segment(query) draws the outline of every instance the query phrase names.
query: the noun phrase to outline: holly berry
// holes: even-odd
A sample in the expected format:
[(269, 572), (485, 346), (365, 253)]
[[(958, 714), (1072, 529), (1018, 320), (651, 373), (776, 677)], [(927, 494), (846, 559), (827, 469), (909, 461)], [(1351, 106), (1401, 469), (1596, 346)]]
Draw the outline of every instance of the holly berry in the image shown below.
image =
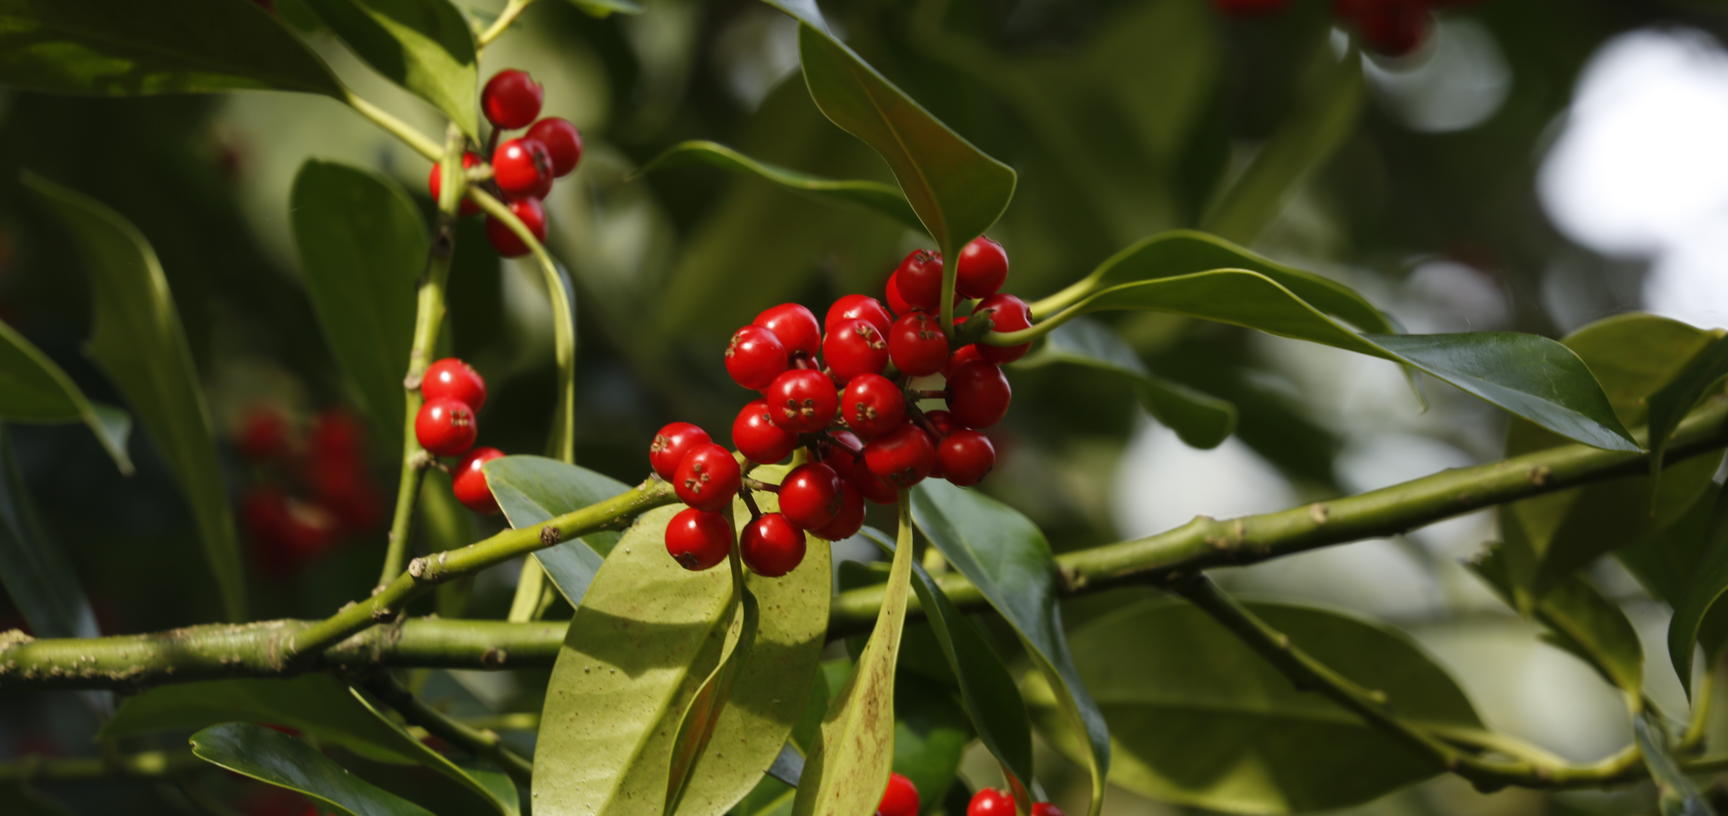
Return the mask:
[(899, 488), (890, 480), (878, 475), (871, 470), (864, 455), (859, 455), (850, 471), (845, 474), (847, 481), (857, 489), (863, 498), (877, 504), (893, 504), (898, 500)]
[(761, 399), (745, 405), (734, 420), (731, 433), (733, 445), (751, 461), (762, 464), (775, 463), (785, 459), (798, 444), (797, 434), (780, 427), (772, 421), (767, 403)]
[(470, 366), (458, 358), (443, 358), (429, 365), (423, 374), (420, 388), (425, 399), (453, 399), (467, 404), (476, 414), (482, 409), (487, 399), (487, 390), (483, 378)]
[(967, 486), (978, 484), (995, 465), (995, 448), (986, 436), (977, 431), (962, 429), (946, 435), (936, 446), (937, 462), (937, 472), (956, 486)]
[(795, 525), (804, 530), (816, 530), (832, 522), (842, 509), (842, 480), (833, 468), (823, 463), (809, 463), (799, 466), (788, 473), (782, 482), (778, 493), (780, 512)]
[[(442, 174), (438, 163), (433, 163), (428, 180), (429, 193), (435, 204), (440, 199), (442, 186)], [(458, 213), (463, 216), (473, 215), (480, 211), (479, 205), (469, 197), (465, 196), (459, 204)], [(462, 169), (467, 170), (479, 164), (483, 161), (478, 154), (472, 151), (465, 151), (461, 160)]]
[(856, 534), (863, 524), (864, 516), (863, 496), (849, 479), (839, 479), (840, 491), (840, 509), (832, 520), (824, 526), (809, 530), (812, 534), (829, 541), (838, 541)]
[(873, 298), (858, 293), (841, 297), (832, 304), (824, 319), (823, 328), (825, 333), (831, 334), (844, 324), (852, 320), (862, 319), (874, 326), (879, 332), (885, 335), (891, 326), (893, 319), (881, 302)]
[(890, 275), (884, 288), (885, 298), (891, 312), (895, 315), (903, 316), (919, 309), (907, 300), (900, 291), (898, 280), (898, 271)]
[(962, 296), (968, 298), (984, 298), (998, 292), (1005, 281), (1009, 270), (1008, 258), (1003, 246), (986, 236), (979, 236), (966, 244), (959, 253), (956, 270), (956, 291)]
[(726, 370), (736, 383), (747, 389), (759, 390), (769, 385), (788, 365), (788, 350), (771, 330), (752, 325), (740, 328), (734, 333), (724, 355)]
[(1408, 55), (1421, 45), (1428, 35), (1432, 25), (1431, 0), (1335, 0), (1333, 11), (1338, 18), (1353, 23), (1368, 46), (1381, 54), (1395, 57)]
[(707, 511), (691, 507), (678, 512), (668, 523), (664, 538), (667, 551), (684, 569), (695, 571), (705, 570), (718, 564), (725, 559), (732, 546), (734, 533), (731, 518), (727, 513)]
[(1060, 808), (1054, 804), (1049, 802), (1036, 802), (1032, 807), (1030, 816), (1066, 816), (1065, 812)]
[[(486, 221), (485, 228), (488, 239), (498, 254), (504, 257), (519, 257), (530, 253), (530, 247), (504, 222), (490, 215)], [(545, 211), (537, 198), (520, 198), (508, 202), (508, 209), (525, 224), (537, 242), (545, 243), (546, 234)]]
[(911, 312), (903, 315), (895, 321), (888, 335), (890, 358), (896, 368), (909, 376), (924, 376), (941, 371), (949, 358), (949, 344), (935, 317), (925, 312)]
[(928, 434), (914, 424), (904, 424), (894, 431), (866, 444), (864, 450), (864, 458), (869, 471), (900, 488), (911, 487), (929, 475), (936, 463), (935, 448)]
[(236, 446), (245, 457), (255, 461), (261, 461), (278, 458), (286, 454), (288, 447), (288, 427), (286, 418), (277, 410), (264, 406), (256, 406), (248, 410), (236, 435)]
[(882, 798), (876, 810), (877, 816), (917, 816), (920, 809), (920, 799), (917, 789), (910, 779), (898, 773), (891, 773)]
[(956, 368), (948, 379), (946, 401), (953, 418), (964, 426), (975, 429), (988, 427), (1000, 421), (1007, 411), (1012, 395), (1011, 387), (999, 367), (989, 362), (980, 360), (966, 363)]
[(939, 304), (942, 285), (943, 265), (941, 256), (931, 251), (920, 249), (912, 252), (902, 260), (891, 277), (896, 281), (899, 295), (914, 308), (935, 309)]
[(977, 344), (968, 344), (954, 351), (950, 356), (943, 370), (945, 378), (952, 379), (954, 372), (968, 362), (984, 360)]
[(823, 360), (836, 380), (845, 382), (864, 374), (879, 374), (887, 365), (889, 358), (888, 346), (883, 332), (866, 319), (852, 319), (830, 329), (823, 342)]
[(853, 433), (842, 429), (835, 429), (819, 440), (815, 450), (817, 460), (830, 465), (838, 473), (844, 477), (850, 472), (854, 463), (859, 460), (863, 442)]
[(1016, 810), (1014, 800), (1010, 795), (1003, 791), (991, 788), (983, 788), (976, 792), (971, 799), (966, 810), (966, 816), (1013, 816)]
[(558, 117), (549, 117), (535, 122), (527, 132), (527, 138), (537, 141), (544, 145), (551, 159), (553, 176), (562, 177), (572, 172), (580, 161), (583, 147), (579, 132), (568, 120)]
[(963, 430), (964, 426), (960, 425), (949, 411), (943, 410), (933, 410), (924, 413), (924, 417), (929, 426), (933, 431), (937, 439), (942, 439), (959, 430)]
[(880, 374), (868, 373), (851, 378), (841, 397), (841, 419), (860, 437), (867, 440), (883, 435), (905, 424), (906, 419), (905, 400), (900, 388), (892, 381)]
[(691, 423), (679, 421), (667, 424), (658, 431), (651, 443), (649, 454), (651, 468), (662, 478), (670, 482), (674, 479), (676, 470), (686, 454), (697, 446), (711, 442), (711, 437), (706, 431)]
[(517, 69), (506, 69), (495, 74), (485, 85), (481, 95), (481, 104), (486, 117), (494, 126), (504, 129), (515, 129), (529, 125), (539, 114), (543, 99), (543, 88), (525, 72)]
[(811, 311), (802, 305), (794, 303), (783, 303), (764, 310), (756, 316), (753, 325), (769, 330), (779, 339), (790, 354), (802, 353), (806, 358), (815, 358), (821, 350), (822, 340), (822, 328)]
[(767, 513), (756, 518), (744, 528), (740, 541), (740, 554), (746, 566), (756, 573), (769, 577), (783, 576), (797, 567), (804, 557), (806, 547), (803, 532), (781, 513)]
[(839, 403), (837, 391), (828, 376), (812, 369), (793, 369), (780, 373), (764, 392), (771, 419), (778, 426), (794, 433), (813, 433), (823, 430), (834, 419)]
[(477, 434), (476, 422), (472, 411), (468, 405), (457, 400), (445, 398), (426, 401), (420, 408), (415, 420), (416, 438), (422, 448), (437, 456), (453, 456), (462, 454), (472, 446)]
[(504, 453), (496, 447), (480, 447), (473, 450), (463, 459), (454, 472), (452, 486), (455, 497), (464, 505), (474, 512), (482, 514), (493, 514), (499, 512), (499, 507), (489, 488), (483, 467), (486, 462), (503, 457)]
[(517, 138), (504, 141), (494, 151), (492, 162), (495, 181), (502, 192), (509, 198), (541, 198), (549, 191), (554, 177), (552, 158), (543, 143), (531, 138)]
[[(1021, 298), (1010, 294), (994, 294), (982, 300), (974, 310), (974, 316), (988, 316), (995, 331), (1004, 333), (1016, 331), (1030, 327), (1031, 319), (1029, 307)], [(1031, 346), (1029, 342), (1011, 346), (999, 346), (979, 344), (977, 351), (983, 359), (999, 364), (1013, 361), (1024, 355)]]
[(689, 506), (703, 510), (718, 511), (729, 506), (741, 483), (741, 473), (738, 463), (728, 450), (717, 444), (708, 442), (695, 445), (685, 455), (675, 471), (672, 481), (676, 495)]

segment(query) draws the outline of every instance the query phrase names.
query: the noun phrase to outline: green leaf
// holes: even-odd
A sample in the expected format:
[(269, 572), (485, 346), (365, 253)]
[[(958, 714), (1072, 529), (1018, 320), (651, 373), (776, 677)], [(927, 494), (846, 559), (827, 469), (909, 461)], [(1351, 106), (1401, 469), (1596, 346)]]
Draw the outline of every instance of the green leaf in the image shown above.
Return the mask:
[(1669, 655), (1673, 666), (1684, 687), (1691, 689), (1694, 647), (1702, 645), (1707, 666), (1717, 658), (1728, 643), (1728, 606), (1721, 603), (1728, 594), (1728, 487), (1717, 495), (1708, 513), (1709, 522), (1700, 533), (1699, 559), (1692, 564), (1681, 595), (1673, 603), (1673, 612), (1667, 635)]
[(24, 423), (51, 423), (81, 421), (88, 426), (123, 474), (131, 475), (134, 466), (125, 450), (131, 426), (131, 417), (118, 408), (91, 403), (59, 366), (7, 324), (0, 322), (0, 420)]
[(889, 185), (867, 180), (835, 180), (788, 169), (756, 160), (720, 143), (702, 140), (690, 140), (673, 145), (643, 166), (639, 173), (644, 174), (660, 168), (702, 164), (753, 175), (814, 200), (863, 208), (886, 216), (915, 229), (921, 228), (922, 224), (898, 189)]
[(216, 0), (178, 0), (174, 3), (116, 3), (105, 0), (0, 0), (0, 85), (52, 93), (115, 95), (215, 92), (250, 89), (301, 91), (341, 97), (344, 90), (322, 61), (258, 4)]
[(1152, 374), (1131, 347), (1112, 331), (1095, 321), (1077, 318), (1053, 329), (1040, 349), (1016, 364), (1025, 368), (1061, 363), (1077, 365), (1120, 376), (1132, 383), (1142, 406), (1148, 413), (1173, 430), (1187, 445), (1204, 449), (1215, 447), (1229, 437), (1236, 425), (1237, 411), (1233, 404)]
[(1665, 449), (1674, 430), (1711, 387), (1728, 375), (1728, 336), (1718, 329), (1713, 340), (1702, 350), (1698, 352), (1674, 378), (1649, 398), (1649, 432), (1648, 443), (1653, 479), (1660, 473)]
[[(1580, 576), (1572, 575), (1563, 579), (1541, 597), (1534, 610), (1535, 617), (1549, 630), (1544, 639), (1584, 660), (1608, 681), (1637, 699), (1642, 693), (1643, 669), (1643, 651), (1635, 629), (1621, 608), (1603, 596)], [(1508, 605), (1516, 605), (1514, 588), (1503, 545), (1495, 544), (1470, 566)]]
[(321, 328), (335, 358), (348, 377), (367, 412), (390, 439), (401, 437), (405, 401), (403, 385), (415, 321), (415, 287), (425, 263), (430, 240), (415, 206), (394, 182), (371, 172), (333, 162), (311, 160), (302, 165), (293, 185), (289, 206), (304, 279)]
[(598, 18), (604, 18), (614, 13), (635, 15), (643, 13), (643, 8), (633, 0), (568, 0), (575, 6), (591, 16)]
[(65, 550), (46, 537), (16, 461), (8, 429), (0, 424), (0, 584), (35, 636), (55, 638), (94, 637), (98, 632), (93, 612), (77, 574)]
[(929, 479), (911, 492), (912, 512), (918, 526), (950, 563), (974, 585), (1018, 634), (1039, 671), (1058, 692), (1060, 707), (1085, 736), (1086, 749), (1080, 760), (1089, 768), (1092, 784), (1090, 814), (1098, 814), (1111, 755), (1109, 728), (1077, 671), (1063, 628), (1055, 591), (1056, 566), (1046, 538), (1029, 520), (1013, 509), (978, 492)]
[[(493, 460), (484, 465), (489, 487), (512, 527), (525, 528), (544, 523), (555, 517), (629, 491), (628, 486), (602, 474), (545, 457), (518, 455)], [(537, 551), (534, 555), (572, 606), (578, 606), (607, 554), (611, 552), (619, 538), (617, 531), (602, 531)]]
[(1715, 812), (1708, 799), (1684, 772), (1669, 749), (1668, 730), (1655, 711), (1644, 711), (1634, 722), (1634, 736), (1659, 795), (1660, 813), (1664, 816), (1714, 816)]
[(476, 99), (477, 71), (473, 32), (457, 9), (446, 0), (306, 0), (315, 13), (368, 64), (384, 76), (432, 103), (452, 119), (472, 139), (478, 139), (478, 119)]
[[(1289, 679), (1198, 608), (1161, 599), (1130, 604), (1079, 627), (1071, 639), (1078, 666), (1112, 727), (1115, 751), (1111, 781), (1141, 795), (1186, 806), (1244, 814), (1296, 813), (1343, 807), (1364, 802), (1442, 771), (1432, 760), (1321, 695), (1296, 690)], [(1358, 684), (1383, 692), (1401, 717), (1429, 726), (1475, 728), (1482, 725), (1462, 691), (1433, 660), (1397, 631), (1338, 613), (1288, 605), (1248, 604), (1255, 612), (1319, 660)], [(1058, 718), (1049, 690), (1038, 683), (1027, 690), (1036, 718), (1045, 723)], [(1053, 728), (1057, 747), (1072, 758), (1085, 754), (1076, 737)]]
[(743, 583), (742, 565), (734, 557), (730, 564), (733, 576), (736, 622), (730, 627), (726, 648), (718, 664), (698, 688), (679, 721), (672, 747), (664, 812), (675, 814), (680, 808), (696, 763), (709, 746), (716, 731), (719, 718), (725, 709), (741, 670), (753, 653), (755, 636), (760, 623), (760, 609), (756, 598)]
[(304, 742), (266, 727), (240, 722), (212, 726), (192, 735), (192, 752), (201, 759), (239, 774), (304, 794), (355, 816), (432, 816), (433, 812), (400, 798), (353, 775)]
[(925, 807), (942, 801), (956, 779), (963, 754), (973, 738), (973, 731), (968, 717), (949, 692), (940, 685), (917, 675), (901, 672), (897, 679), (892, 768), (912, 780)]
[(147, 242), (129, 222), (98, 202), (31, 173), (23, 179), (62, 221), (78, 247), (90, 277), (96, 319), (87, 350), (127, 400), (188, 499), (225, 614), (231, 621), (244, 618), (244, 596), (239, 552), (225, 480), (218, 459), (208, 410), (200, 391), (198, 375), (161, 266)]

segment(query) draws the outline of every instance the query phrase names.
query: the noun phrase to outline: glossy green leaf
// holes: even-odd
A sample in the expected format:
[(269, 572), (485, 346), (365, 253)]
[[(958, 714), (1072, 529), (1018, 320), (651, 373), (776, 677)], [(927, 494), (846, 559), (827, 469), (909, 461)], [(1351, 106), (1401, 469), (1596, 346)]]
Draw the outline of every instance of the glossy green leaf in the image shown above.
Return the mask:
[(236, 773), (274, 785), (296, 791), (355, 816), (432, 816), (433, 812), (398, 797), (353, 775), (301, 740), (262, 726), (241, 722), (210, 726), (192, 736), (192, 752), (201, 759)]
[(911, 492), (912, 511), (918, 526), (951, 564), (978, 588), (988, 602), (1015, 629), (1040, 673), (1057, 692), (1057, 700), (1072, 724), (1083, 733), (1087, 749), (1080, 760), (1088, 767), (1092, 782), (1091, 815), (1098, 813), (1111, 755), (1109, 729), (1075, 665), (1062, 624), (1055, 583), (1056, 567), (1047, 540), (1032, 522), (1013, 509), (974, 490), (956, 487), (944, 481), (926, 480)]
[(1703, 397), (1710, 388), (1728, 375), (1728, 335), (1717, 329), (1713, 340), (1693, 357), (1671, 380), (1649, 398), (1649, 429), (1648, 446), (1651, 452), (1651, 466), (1653, 477), (1660, 472), (1666, 447), (1673, 432), (1683, 418)]
[(304, 280), (326, 341), (369, 415), (392, 439), (401, 436), (404, 417), (403, 377), (407, 371), (415, 317), (414, 289), (425, 264), (429, 241), (422, 219), (413, 203), (394, 182), (371, 172), (333, 162), (310, 160), (297, 172), (289, 205)]
[(892, 769), (913, 781), (923, 803), (940, 803), (956, 780), (962, 756), (975, 735), (969, 718), (950, 692), (939, 684), (916, 675), (901, 672), (897, 679)]
[(471, 138), (478, 139), (478, 119), (476, 99), (477, 68), (473, 33), (459, 11), (446, 0), (305, 0), (321, 19), (377, 72), (422, 97), (445, 113)]
[(35, 636), (56, 638), (93, 637), (98, 634), (96, 621), (81, 582), (66, 551), (45, 536), (35, 506), (16, 461), (8, 428), (0, 424), (0, 584)]
[(704, 164), (755, 176), (815, 200), (863, 208), (886, 216), (915, 229), (923, 227), (898, 188), (875, 181), (830, 179), (788, 169), (754, 159), (722, 144), (703, 140), (692, 140), (673, 145), (643, 166), (639, 172), (644, 174), (662, 168)]
[(760, 608), (755, 596), (742, 584), (742, 564), (735, 561), (731, 564), (734, 578), (734, 610), (737, 619), (730, 627), (726, 646), (719, 663), (697, 689), (691, 701), (678, 721), (669, 764), (665, 812), (674, 813), (679, 810), (697, 761), (712, 743), (719, 720), (734, 689), (742, 668), (753, 654), (755, 637), (760, 621)]
[[(512, 527), (525, 528), (544, 523), (554, 517), (626, 492), (629, 486), (599, 473), (544, 457), (520, 455), (495, 459), (484, 466), (489, 487)], [(537, 551), (534, 555), (562, 594), (574, 606), (579, 605), (607, 553), (611, 552), (619, 537), (618, 532), (602, 531)]]
[(1655, 711), (1645, 711), (1634, 720), (1634, 736), (1658, 793), (1661, 816), (1715, 816), (1715, 811), (1702, 791), (1685, 773), (1669, 749), (1668, 730)]
[(1728, 623), (1728, 604), (1721, 603), (1728, 594), (1728, 489), (1723, 489), (1711, 504), (1706, 525), (1701, 529), (1681, 529), (1679, 534), (1699, 534), (1698, 559), (1692, 563), (1682, 594), (1672, 602), (1674, 609), (1667, 635), (1667, 644), (1672, 665), (1685, 687), (1690, 690), (1695, 646), (1702, 645), (1706, 664), (1718, 658), (1728, 641), (1724, 623)]
[(214, 433), (190, 351), (161, 266), (144, 237), (127, 221), (102, 204), (38, 176), (26, 175), (24, 181), (62, 222), (75, 241), (90, 277), (95, 316), (88, 351), (117, 387), (166, 462), (191, 507), (206, 558), (227, 618), (244, 618), (244, 598), (239, 551), (225, 479), (217, 456)]
[(343, 89), (325, 65), (259, 4), (216, 0), (178, 0), (173, 4), (117, 2), (102, 0), (0, 0), (0, 85), (52, 93), (115, 95), (215, 92), (250, 89), (301, 91), (341, 97)]
[[(1643, 651), (1635, 629), (1621, 608), (1605, 597), (1580, 576), (1572, 575), (1562, 579), (1537, 601), (1533, 614), (1548, 630), (1544, 638), (1585, 661), (1608, 681), (1635, 698), (1642, 694), (1643, 672)], [(1503, 546), (1495, 545), (1471, 564), (1473, 571), (1510, 605), (1515, 605), (1515, 593)]]
[(643, 7), (633, 0), (568, 0), (575, 6), (591, 16), (598, 18), (604, 18), (614, 13), (634, 15), (643, 13)]
[[(1244, 814), (1300, 813), (1348, 806), (1369, 800), (1443, 771), (1433, 761), (1323, 696), (1296, 690), (1289, 679), (1197, 607), (1161, 599), (1132, 603), (1079, 627), (1071, 640), (1077, 664), (1112, 727), (1115, 756), (1110, 780), (1136, 793), (1174, 804)], [(1360, 685), (1383, 692), (1400, 716), (1424, 725), (1478, 729), (1481, 723), (1462, 691), (1432, 659), (1397, 631), (1331, 611), (1275, 604), (1249, 604), (1253, 611), (1314, 657)], [(1047, 688), (1040, 682), (1027, 690), (1039, 721), (1054, 724), (1059, 714)], [(1058, 749), (1077, 759), (1085, 753), (1076, 735), (1052, 727)]]
[(91, 403), (59, 366), (10, 326), (0, 321), (0, 420), (22, 423), (54, 423), (80, 421), (86, 424), (122, 472), (129, 475), (134, 469), (125, 447), (131, 427), (131, 416), (115, 407)]
[(1215, 447), (1229, 437), (1236, 425), (1237, 411), (1233, 404), (1152, 374), (1131, 347), (1107, 327), (1087, 319), (1075, 319), (1053, 329), (1039, 349), (1016, 364), (1025, 368), (1062, 363), (1076, 365), (1122, 377), (1132, 384), (1142, 406), (1148, 413), (1173, 430), (1189, 446), (1206, 449)]

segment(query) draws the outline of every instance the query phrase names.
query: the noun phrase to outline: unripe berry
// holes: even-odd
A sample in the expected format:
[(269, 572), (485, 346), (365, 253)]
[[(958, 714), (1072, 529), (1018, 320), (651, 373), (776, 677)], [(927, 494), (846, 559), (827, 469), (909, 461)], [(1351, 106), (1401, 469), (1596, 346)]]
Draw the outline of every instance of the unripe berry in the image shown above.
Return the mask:
[(804, 530), (816, 530), (832, 522), (842, 508), (841, 478), (830, 466), (820, 463), (808, 463), (791, 470), (781, 483), (778, 493), (780, 512), (795, 525)]
[(465, 457), (454, 471), (452, 486), (455, 497), (464, 505), (474, 512), (482, 514), (495, 514), (500, 509), (489, 487), (484, 471), (484, 463), (504, 456), (503, 451), (493, 447), (480, 447), (473, 450)]
[(899, 265), (891, 277), (897, 282), (898, 294), (912, 307), (929, 310), (936, 309), (940, 301), (943, 272), (942, 257), (937, 253), (922, 249), (911, 252)]
[(914, 784), (906, 777), (898, 773), (892, 773), (876, 811), (876, 816), (917, 816), (920, 809), (920, 797)]
[(650, 464), (654, 472), (669, 482), (673, 480), (677, 468), (687, 453), (696, 446), (711, 442), (709, 434), (698, 426), (687, 422), (674, 422), (661, 427), (652, 441), (649, 453)]
[(885, 335), (894, 320), (880, 301), (864, 295), (853, 294), (841, 297), (834, 302), (825, 316), (823, 323), (823, 329), (825, 333), (831, 334), (844, 324), (852, 320), (863, 319)]
[(910, 376), (922, 376), (935, 373), (942, 370), (949, 357), (949, 344), (935, 316), (922, 312), (912, 312), (903, 315), (896, 320), (888, 335), (890, 358), (897, 369)]
[(477, 414), (483, 407), (487, 398), (487, 390), (483, 378), (470, 366), (458, 358), (443, 358), (429, 365), (423, 374), (420, 388), (425, 399), (453, 399), (464, 403)]
[(740, 328), (733, 335), (724, 354), (724, 362), (727, 372), (738, 385), (751, 390), (759, 390), (766, 387), (788, 367), (788, 352), (778, 337), (772, 331), (753, 325)]
[(769, 577), (777, 577), (789, 573), (802, 561), (806, 548), (803, 532), (781, 513), (767, 513), (756, 518), (745, 526), (740, 542), (740, 555), (746, 566), (756, 573)]
[(553, 178), (552, 160), (546, 147), (538, 141), (530, 138), (517, 138), (507, 140), (498, 145), (493, 155), (492, 161), (494, 180), (505, 196), (512, 199), (521, 198), (540, 198), (550, 191)]
[(856, 534), (861, 528), (864, 518), (863, 496), (850, 480), (842, 478), (839, 482), (840, 488), (840, 509), (832, 521), (822, 527), (808, 531), (820, 538), (831, 541), (838, 541)]
[(789, 353), (802, 353), (805, 357), (813, 359), (820, 353), (822, 338), (822, 328), (811, 311), (798, 303), (783, 303), (764, 310), (756, 316), (752, 324), (773, 332)]
[[(442, 175), (439, 164), (434, 162), (430, 171), (428, 181), (429, 192), (434, 204), (440, 199), (442, 187)], [(459, 203), (458, 214), (462, 216), (474, 215), (480, 211), (479, 205), (468, 196), (464, 196), (463, 200)], [(480, 155), (472, 151), (465, 151), (460, 164), (465, 171), (481, 163)]]
[(948, 380), (946, 400), (954, 419), (964, 426), (976, 429), (988, 427), (1000, 421), (1005, 414), (1011, 401), (1012, 391), (1007, 379), (995, 364), (984, 361), (975, 361), (963, 364), (955, 370)]
[(779, 427), (795, 433), (813, 433), (823, 430), (834, 419), (839, 403), (837, 390), (826, 374), (810, 369), (791, 369), (780, 374), (764, 392), (764, 399), (770, 411), (770, 419)]
[(481, 94), (482, 108), (488, 120), (497, 127), (504, 129), (515, 129), (529, 125), (539, 114), (543, 98), (543, 88), (525, 72), (517, 69), (507, 69), (499, 72), (489, 79)]
[[(497, 253), (504, 257), (519, 257), (530, 253), (530, 247), (506, 223), (489, 215), (485, 224), (487, 237)], [(534, 198), (522, 198), (509, 201), (508, 208), (523, 223), (538, 242), (544, 243), (546, 236), (546, 225), (544, 212), (541, 202)]]
[(889, 359), (888, 345), (883, 332), (865, 319), (854, 319), (843, 323), (829, 331), (823, 342), (823, 361), (835, 379), (843, 383), (863, 374), (880, 374), (885, 368)]
[(467, 451), (474, 443), (477, 433), (477, 428), (472, 410), (464, 403), (451, 399), (435, 399), (424, 402), (415, 419), (416, 438), (422, 448), (437, 456), (455, 456)]
[(769, 408), (764, 400), (756, 400), (745, 405), (734, 420), (731, 433), (733, 446), (750, 461), (762, 464), (776, 463), (786, 458), (797, 445), (797, 434), (780, 427), (771, 420)]
[(1016, 809), (1012, 796), (1003, 791), (990, 788), (983, 788), (976, 792), (971, 799), (966, 811), (966, 816), (1014, 816)]
[(579, 162), (582, 154), (582, 142), (578, 130), (568, 120), (557, 117), (549, 117), (535, 122), (528, 130), (527, 137), (543, 144), (551, 158), (553, 175), (561, 178), (573, 171)]
[[(1010, 294), (994, 294), (982, 300), (974, 310), (974, 316), (988, 316), (995, 331), (1004, 333), (1016, 331), (1030, 327), (1031, 321), (1029, 306), (1018, 297)], [(1028, 342), (1011, 346), (997, 346), (980, 343), (977, 349), (983, 359), (1000, 364), (1020, 359), (1032, 345)]]
[(900, 488), (908, 488), (923, 480), (935, 466), (936, 460), (934, 445), (925, 431), (913, 424), (904, 424), (898, 429), (866, 444), (863, 452), (868, 471)]
[(841, 397), (841, 418), (860, 438), (868, 440), (891, 432), (906, 422), (905, 399), (899, 387), (883, 375), (870, 373), (858, 375), (850, 380)]
[(956, 271), (956, 291), (965, 298), (983, 298), (998, 292), (1005, 281), (1009, 270), (1007, 254), (1000, 244), (985, 236), (980, 236), (967, 243), (959, 253)]
[(696, 445), (685, 455), (675, 471), (672, 483), (679, 498), (692, 507), (703, 510), (718, 511), (728, 507), (741, 484), (741, 470), (733, 455), (722, 446), (710, 442)]
[(669, 521), (664, 538), (667, 551), (685, 569), (694, 571), (705, 570), (718, 564), (725, 559), (731, 548), (734, 534), (731, 518), (727, 513), (706, 511), (691, 507), (681, 511)]
[(937, 473), (957, 486), (969, 486), (979, 483), (994, 466), (996, 457), (993, 445), (987, 437), (975, 430), (957, 430), (947, 435), (937, 443)]

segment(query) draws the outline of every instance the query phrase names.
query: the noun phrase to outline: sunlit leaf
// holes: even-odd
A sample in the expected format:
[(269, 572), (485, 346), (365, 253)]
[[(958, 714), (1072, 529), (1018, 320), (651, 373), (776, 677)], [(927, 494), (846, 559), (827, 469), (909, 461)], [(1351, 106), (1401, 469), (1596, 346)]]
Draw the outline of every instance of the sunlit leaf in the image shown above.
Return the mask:
[(432, 816), (433, 812), (398, 797), (353, 775), (301, 740), (262, 726), (240, 721), (212, 726), (194, 734), (191, 741), (193, 754), (208, 762), (244, 776), (301, 793), (355, 816)]
[(132, 424), (130, 416), (117, 408), (91, 403), (59, 366), (7, 324), (0, 322), (0, 420), (22, 423), (52, 423), (80, 421), (87, 425), (123, 473), (130, 474), (134, 468), (125, 448)]
[[(541, 524), (557, 516), (626, 492), (629, 486), (596, 472), (545, 457), (519, 455), (505, 457), (486, 463), (487, 483), (512, 527), (526, 528)], [(601, 531), (537, 551), (534, 555), (572, 606), (578, 605), (602, 562), (618, 540), (619, 534), (613, 531)]]
[(752, 175), (815, 200), (865, 208), (886, 216), (913, 228), (921, 228), (921, 224), (898, 189), (878, 182), (859, 180), (834, 180), (792, 170), (756, 160), (722, 144), (710, 141), (692, 140), (673, 145), (642, 167), (641, 174), (659, 169), (700, 163)]
[(446, 0), (305, 0), (324, 22), (375, 70), (435, 105), (453, 120), (471, 138), (479, 138), (476, 98), (476, 57), (473, 34), (463, 16)]

